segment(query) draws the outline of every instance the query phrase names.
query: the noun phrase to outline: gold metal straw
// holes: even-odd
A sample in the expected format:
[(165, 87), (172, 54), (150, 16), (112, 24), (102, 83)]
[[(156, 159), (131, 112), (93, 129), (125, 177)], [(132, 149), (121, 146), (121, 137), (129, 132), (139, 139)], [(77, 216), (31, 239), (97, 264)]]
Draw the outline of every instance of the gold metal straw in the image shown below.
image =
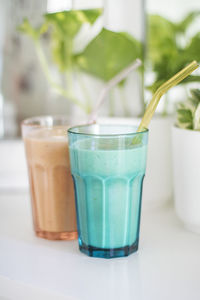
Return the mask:
[(139, 132), (146, 128), (148, 128), (148, 126), (152, 118), (160, 99), (169, 89), (176, 85), (188, 76), (196, 69), (200, 66), (199, 65), (196, 61), (194, 61), (191, 63), (163, 84), (157, 89), (150, 102), (146, 110), (139, 126), (137, 132)]

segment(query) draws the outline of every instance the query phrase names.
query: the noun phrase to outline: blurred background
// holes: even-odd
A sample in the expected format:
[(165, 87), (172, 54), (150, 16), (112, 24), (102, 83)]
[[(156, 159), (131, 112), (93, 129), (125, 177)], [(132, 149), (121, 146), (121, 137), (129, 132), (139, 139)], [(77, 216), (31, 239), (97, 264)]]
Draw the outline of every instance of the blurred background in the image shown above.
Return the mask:
[[(86, 115), (94, 108), (96, 100), (101, 89), (109, 80), (137, 57), (141, 58), (145, 68), (130, 75), (127, 80), (111, 91), (105, 104), (100, 111), (100, 115), (107, 116), (134, 117), (142, 115), (146, 104), (157, 87), (193, 59), (200, 60), (200, 3), (195, 0), (160, 1), (156, 0), (137, 0), (133, 1), (113, 0), (56, 0), (28, 0), (0, 0), (0, 135), (1, 139), (15, 138), (20, 136), (20, 122), (25, 118), (37, 115), (56, 114), (73, 114), (75, 118)], [(167, 95), (158, 108), (158, 113), (165, 115), (173, 114), (175, 103), (187, 97), (188, 88), (199, 85), (199, 76), (198, 72)], [(74, 98), (82, 104), (78, 105), (73, 104)], [(80, 15), (81, 11), (87, 9), (87, 14)], [(75, 15), (74, 11), (80, 12)]]
[[(6, 270), (7, 289), (11, 291), (10, 285), (19, 273), (17, 284), (24, 278), (23, 286), (35, 277), (39, 287), (47, 286), (50, 281), (53, 290), (57, 285), (63, 287), (63, 291), (74, 287), (71, 277), (67, 286), (65, 273), (74, 269), (72, 279), (77, 277), (76, 269), (69, 266), (63, 268), (63, 261), (68, 263), (65, 246), (57, 248), (59, 252), (56, 257), (56, 245), (51, 245), (49, 250), (46, 241), (38, 241), (38, 246), (26, 225), (30, 220), (28, 194), (28, 176), (20, 125), (25, 118), (51, 114), (63, 114), (72, 116), (79, 121), (85, 119), (94, 108), (101, 90), (113, 77), (138, 58), (142, 60), (142, 66), (111, 90), (99, 113), (101, 117), (109, 118), (109, 122), (124, 122), (138, 122), (157, 87), (193, 60), (200, 62), (200, 0), (0, 0), (0, 191), (1, 213), (0, 236), (2, 247), (2, 270)], [(145, 216), (143, 250), (140, 256), (133, 258), (131, 265), (128, 261), (117, 261), (108, 265), (108, 277), (103, 277), (110, 296), (123, 297), (125, 289), (130, 296), (132, 291), (142, 297), (144, 292), (162, 298), (168, 292), (177, 299), (199, 294), (199, 276), (198, 269), (199, 243), (198, 236), (185, 234), (181, 226), (168, 208), (165, 215), (157, 209), (154, 213), (152, 208), (162, 206), (166, 208), (174, 199), (172, 168), (172, 142), (171, 135), (177, 103), (188, 99), (191, 88), (200, 88), (200, 73), (198, 70), (163, 96), (150, 125), (147, 168), (143, 193), (143, 209), (151, 209), (153, 213)], [(190, 187), (192, 182), (199, 186), (198, 166), (199, 156), (199, 137), (193, 145), (192, 139), (187, 140), (189, 133), (199, 134), (188, 130), (186, 135), (181, 135), (182, 139), (188, 147), (177, 147), (177, 169), (176, 184), (183, 195), (187, 184), (182, 184), (181, 174)], [(196, 212), (191, 214), (190, 222), (197, 219), (197, 224), (200, 229), (198, 192), (194, 189), (181, 197), (180, 207), (188, 219), (192, 208)], [(93, 275), (92, 262), (88, 268), (87, 261), (80, 258), (80, 266), (84, 271), (78, 273), (81, 279), (80, 293), (87, 292), (87, 283), (92, 283), (85, 275), (86, 268)], [(62, 265), (57, 273), (53, 270)], [(198, 108), (200, 113), (200, 91)], [(193, 198), (198, 199), (194, 206)], [(184, 169), (184, 163), (190, 167)], [(69, 248), (70, 255), (74, 248)], [(178, 145), (180, 140), (175, 136)], [(115, 287), (119, 279), (120, 285)], [(44, 268), (46, 260), (48, 267)], [(102, 289), (103, 295), (107, 289)], [(98, 264), (101, 272), (102, 266)], [(188, 202), (183, 200), (188, 197)], [(41, 272), (36, 271), (41, 267)], [(11, 271), (13, 276), (8, 276)]]

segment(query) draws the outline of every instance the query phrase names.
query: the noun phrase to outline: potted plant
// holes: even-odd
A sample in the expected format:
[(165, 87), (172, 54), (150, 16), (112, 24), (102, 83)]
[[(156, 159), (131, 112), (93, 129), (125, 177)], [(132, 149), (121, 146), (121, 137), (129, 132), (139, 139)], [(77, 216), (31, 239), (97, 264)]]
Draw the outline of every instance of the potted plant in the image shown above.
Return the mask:
[[(32, 26), (28, 19), (25, 19), (23, 23), (19, 26), (19, 30), (29, 36), (34, 43), (38, 58), (45, 75), (50, 85), (60, 96), (65, 98), (71, 103), (75, 104), (84, 115), (90, 114), (95, 104), (95, 100), (102, 86), (126, 67), (132, 63), (137, 58), (142, 58), (142, 43), (132, 35), (127, 32), (116, 31), (105, 28), (101, 21), (102, 19), (103, 9), (95, 9), (73, 10), (52, 13), (48, 13), (44, 15), (42, 24), (38, 27)], [(124, 99), (125, 93), (126, 80), (123, 80), (117, 87), (119, 94), (121, 94), (121, 102), (123, 102), (122, 115), (128, 111), (126, 107), (127, 103)], [(114, 89), (110, 94), (110, 115), (114, 114), (116, 104), (113, 99)]]
[[(200, 51), (199, 53), (200, 42), (199, 33), (194, 32), (192, 28), (199, 19), (199, 11), (189, 13), (178, 22), (170, 20), (160, 15), (148, 15), (148, 31), (147, 56), (145, 78), (146, 94), (145, 98), (148, 100), (160, 85), (186, 65), (193, 59), (200, 61)], [(174, 121), (174, 113), (175, 109), (174, 105), (178, 99), (187, 95), (185, 91), (193, 84), (199, 81), (200, 77), (197, 72), (187, 78), (172, 90), (167, 93), (160, 102), (157, 112), (150, 125), (149, 140), (149, 149), (144, 194), (143, 200), (151, 206), (155, 206), (166, 204), (172, 197), (173, 188), (172, 187), (172, 164), (171, 141), (171, 127)], [(187, 33), (190, 29), (190, 34)]]
[(192, 231), (200, 233), (200, 191), (199, 187), (200, 183), (200, 162), (199, 158), (200, 148), (200, 89), (193, 89), (188, 100), (179, 104), (177, 111), (177, 119), (176, 123), (173, 127), (172, 133), (173, 155), (173, 172), (174, 192), (174, 196), (176, 212), (178, 216), (186, 227)]

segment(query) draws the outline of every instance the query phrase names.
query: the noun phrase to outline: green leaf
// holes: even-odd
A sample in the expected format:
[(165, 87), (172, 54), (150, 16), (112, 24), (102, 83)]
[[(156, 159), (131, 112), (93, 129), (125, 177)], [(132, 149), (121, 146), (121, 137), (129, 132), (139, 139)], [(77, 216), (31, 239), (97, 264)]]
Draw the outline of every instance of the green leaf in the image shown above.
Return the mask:
[[(153, 94), (159, 86), (187, 65), (190, 61), (195, 60), (200, 61), (200, 33), (197, 34), (190, 39), (188, 43), (185, 47), (181, 46), (179, 42), (180, 35), (187, 31), (188, 27), (193, 23), (200, 14), (199, 10), (198, 12), (189, 13), (181, 22), (177, 23), (172, 22), (163, 17), (157, 15), (153, 15), (149, 16), (148, 46), (149, 51), (148, 58), (152, 66), (152, 70), (155, 72), (156, 78), (154, 83), (147, 88), (151, 90)], [(196, 82), (200, 81), (200, 76), (192, 76), (194, 75), (188, 77), (183, 81), (179, 84), (185, 84), (189, 82)], [(184, 35), (181, 36), (184, 38)]]
[(194, 98), (198, 101), (200, 102), (200, 89), (191, 89), (190, 92), (193, 98)]
[(182, 124), (182, 126), (187, 126), (192, 127), (193, 125), (193, 115), (191, 111), (192, 110), (182, 109), (178, 109), (177, 112), (177, 117), (179, 125), (181, 128), (180, 124)]
[(100, 8), (98, 9), (92, 9), (84, 10), (80, 11), (84, 14), (84, 19), (86, 19), (85, 23), (86, 22), (87, 22), (91, 24), (91, 25), (95, 23), (95, 22), (98, 18), (99, 17), (102, 15), (103, 11), (104, 10)]
[(199, 52), (200, 46), (200, 32), (193, 36), (188, 45), (185, 49), (183, 56), (185, 60), (195, 60), (200, 61), (200, 50)]
[(184, 128), (192, 130), (193, 129), (193, 125), (191, 124), (188, 125)]
[(184, 128), (196, 130), (200, 130), (200, 89), (193, 89), (191, 90), (190, 91), (191, 95), (188, 99), (188, 100), (181, 103), (179, 103), (177, 111), (177, 117), (178, 125), (180, 128)]
[(119, 33), (108, 30), (103, 28), (101, 32), (91, 41), (82, 54), (76, 56), (76, 61), (77, 65), (83, 70), (105, 81), (108, 81), (126, 67), (138, 57), (141, 58), (142, 56), (142, 50), (141, 43), (136, 40), (128, 35), (124, 33)]
[(182, 49), (179, 48), (176, 43), (176, 33), (174, 27), (174, 23), (170, 21), (165, 18), (158, 15), (151, 15), (148, 20), (149, 24), (148, 29), (149, 27), (148, 34), (148, 59), (152, 66), (152, 68), (155, 73), (156, 77), (155, 81), (152, 86), (148, 87), (154, 93), (158, 87), (182, 68), (183, 66), (181, 55)]
[(190, 92), (191, 93), (191, 97), (189, 99), (196, 108), (199, 104), (200, 102), (200, 89), (191, 89)]
[(91, 10), (76, 10), (66, 11), (54, 13), (46, 14), (45, 17), (48, 22), (53, 26), (53, 30), (55, 30), (58, 35), (64, 39), (65, 39), (66, 36), (71, 38), (75, 36), (77, 34), (81, 27), (84, 23), (88, 23), (93, 24), (96, 20), (102, 13), (102, 9), (95, 9)]
[(73, 40), (76, 35), (84, 23), (89, 23), (92, 25), (102, 13), (102, 9), (94, 9), (90, 10), (79, 10), (65, 11), (56, 13), (46, 14), (45, 18), (49, 25), (51, 25), (52, 31), (51, 35), (52, 49), (52, 56), (54, 61), (59, 67), (60, 71), (64, 71), (71, 68), (73, 63), (73, 55), (72, 51), (73, 47)]
[(148, 52), (149, 58), (154, 64), (159, 63), (162, 61), (163, 56), (167, 57), (175, 52), (176, 52), (176, 47), (175, 43), (176, 35), (175, 37), (174, 27), (173, 23), (163, 17), (162, 17), (158, 15), (150, 15), (148, 21), (149, 26), (148, 29)]
[(200, 130), (200, 105), (199, 103), (194, 114), (193, 120), (193, 124), (194, 130)]
[(184, 19), (179, 22), (174, 24), (174, 27), (177, 32), (181, 33), (185, 33), (188, 28), (195, 20), (200, 14), (200, 11), (193, 11), (195, 12), (190, 12)]
[(44, 34), (48, 29), (48, 25), (45, 23), (40, 26), (39, 26), (35, 28), (31, 25), (27, 18), (25, 18), (21, 25), (17, 28), (19, 31), (25, 34), (26, 34), (34, 40), (37, 41), (43, 33)]
[(200, 80), (200, 75), (190, 75), (184, 79), (180, 84), (184, 84), (192, 82), (198, 82), (199, 84)]
[(191, 120), (192, 116), (192, 112), (190, 110), (182, 109), (178, 109), (177, 111), (179, 118), (181, 118), (185, 121), (181, 121), (187, 123)]

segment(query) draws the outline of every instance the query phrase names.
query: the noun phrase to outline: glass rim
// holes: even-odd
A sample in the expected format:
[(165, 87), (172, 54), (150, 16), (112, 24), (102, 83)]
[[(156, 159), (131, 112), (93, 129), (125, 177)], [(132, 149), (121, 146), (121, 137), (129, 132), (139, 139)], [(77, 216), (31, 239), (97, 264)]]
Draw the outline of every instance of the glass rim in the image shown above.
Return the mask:
[(130, 126), (138, 128), (137, 127), (137, 126), (133, 124), (134, 125), (128, 124), (118, 124), (120, 123), (112, 124), (104, 123), (106, 124), (99, 123), (101, 124), (91, 123), (93, 124), (89, 123), (87, 124), (76, 126), (70, 127), (67, 131), (69, 132), (67, 133), (81, 135), (86, 136), (103, 137), (112, 137), (127, 136), (131, 136), (144, 134), (149, 132), (149, 130), (150, 129), (146, 128), (142, 131), (138, 132), (126, 133), (116, 133), (110, 134), (112, 133), (106, 134), (90, 133), (82, 132), (78, 132), (74, 131), (75, 129), (80, 128), (91, 126), (99, 125), (100, 126), (114, 126), (123, 127)]
[(66, 125), (66, 126), (70, 127), (72, 122), (70, 122), (70, 120), (73, 120), (72, 116), (68, 116), (64, 114), (57, 114), (55, 115), (41, 115), (28, 118), (25, 119), (21, 121), (21, 126), (40, 127), (48, 127), (50, 128), (54, 125), (42, 124), (34, 124), (34, 121), (36, 121), (40, 122), (41, 120), (45, 121), (49, 119), (56, 120), (61, 120), (69, 121)]

